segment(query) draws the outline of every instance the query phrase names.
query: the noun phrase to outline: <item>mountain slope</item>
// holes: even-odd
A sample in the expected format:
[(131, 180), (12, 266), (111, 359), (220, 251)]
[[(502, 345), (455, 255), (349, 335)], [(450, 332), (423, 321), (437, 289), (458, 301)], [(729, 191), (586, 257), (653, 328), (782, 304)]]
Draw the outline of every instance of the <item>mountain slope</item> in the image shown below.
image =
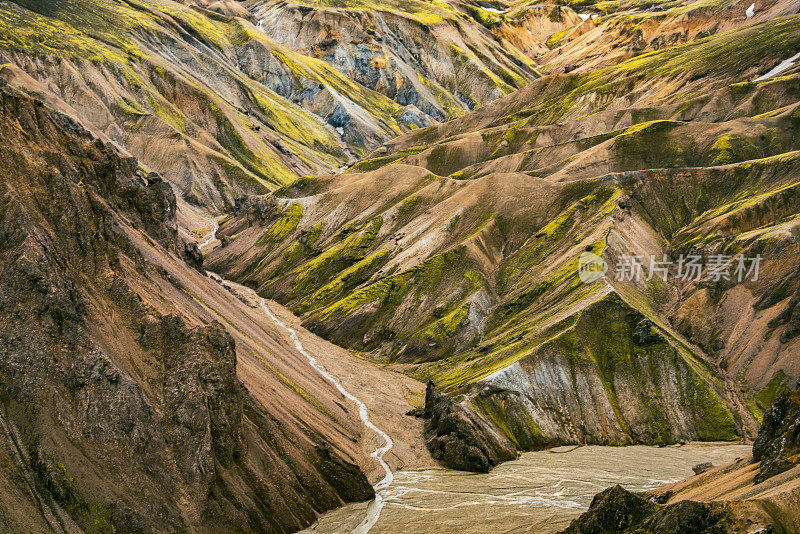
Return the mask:
[[(387, 95), (400, 104), (414, 106), (430, 117), (439, 120), (451, 119), (522, 87), (537, 75), (533, 63), (520, 49), (502, 38), (500, 28), (504, 23), (500, 16), (468, 3), (450, 2), (404, 2), (371, 4), (363, 2), (289, 4), (282, 2), (255, 2), (251, 8), (262, 30), (276, 40), (307, 56), (318, 57), (360, 84)], [(513, 26), (519, 31), (527, 31), (533, 24), (517, 23)], [(565, 19), (558, 28), (568, 27)]]
[(317, 514), (348, 501), (371, 499), (373, 490), (358, 464), (372, 466), (361, 446), (361, 424), (334, 387), (320, 376), (309, 372), (307, 363), (253, 310), (198, 269), (202, 261), (195, 247), (177, 238), (175, 195), (160, 176), (142, 170), (133, 158), (123, 156), (75, 120), (0, 83), (3, 173), (0, 215), (3, 238), (0, 247), (0, 305), (4, 319), (0, 332), (0, 439), (4, 469), (2, 514), (5, 529), (33, 531), (224, 531), (253, 530), (276, 532), (297, 530), (311, 523)]
[[(455, 116), (523, 86), (536, 75), (531, 63), (519, 50), (508, 55), (495, 43), (487, 29), (473, 19), (456, 23), (463, 36), (446, 34), (437, 50), (410, 60), (404, 48), (403, 77), (370, 43), (374, 36), (337, 19), (333, 23), (365, 42), (368, 66), (359, 59), (358, 68), (330, 60), (302, 47), (293, 47), (276, 28), (264, 26), (267, 19), (286, 29), (285, 19), (295, 16), (284, 7), (265, 16), (262, 5), (193, 2), (189, 6), (169, 0), (101, 1), (69, 0), (0, 2), (0, 64), (14, 64), (38, 82), (51, 99), (62, 99), (80, 116), (176, 186), (179, 196), (214, 213), (227, 212), (242, 195), (268, 192), (302, 175), (331, 172), (405, 131)], [(444, 22), (417, 21), (400, 15), (392, 24), (392, 40), (408, 43), (448, 25)], [(466, 95), (465, 75), (477, 94), (456, 98), (455, 82)], [(359, 12), (331, 12), (332, 17), (360, 17)], [(459, 82), (446, 80), (458, 62)], [(389, 80), (408, 85), (409, 91), (401, 90)], [(246, 8), (250, 7), (262, 18), (260, 23)], [(445, 52), (449, 59), (434, 59)]]
[[(550, 75), (464, 117), (394, 139), (340, 176), (303, 179), (265, 198), (249, 200), (221, 229), (224, 246), (210, 254), (213, 267), (302, 313), (308, 327), (335, 342), (402, 365), (409, 373), (461, 394), (522, 449), (557, 443), (654, 443), (693, 439), (731, 439), (753, 433), (764, 408), (784, 381), (798, 376), (793, 317), (797, 259), (798, 83), (796, 67), (764, 81), (752, 81), (800, 48), (797, 16), (772, 18), (641, 55), (599, 69)], [(652, 279), (616, 280), (623, 256), (638, 255), (646, 259), (693, 253), (725, 256), (730, 264), (738, 254), (763, 257), (758, 281)], [(578, 277), (578, 256), (586, 251), (602, 256), (609, 268), (606, 278), (586, 285)], [(611, 17), (594, 23), (611, 32), (624, 17)]]

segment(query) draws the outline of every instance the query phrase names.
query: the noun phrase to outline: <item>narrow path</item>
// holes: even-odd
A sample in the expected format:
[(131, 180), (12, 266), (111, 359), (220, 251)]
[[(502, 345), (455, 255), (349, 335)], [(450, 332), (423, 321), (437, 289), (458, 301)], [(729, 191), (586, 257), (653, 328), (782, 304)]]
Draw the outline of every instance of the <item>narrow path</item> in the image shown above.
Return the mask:
[[(263, 312), (278, 326), (288, 332), (298, 352), (306, 358), (310, 366), (329, 382), (335, 386), (340, 393), (358, 406), (359, 410), (359, 415), (364, 426), (371, 430), (383, 439), (385, 444), (378, 448), (369, 455), (384, 469), (385, 476), (373, 486), (376, 495), (374, 500), (369, 503), (365, 518), (352, 532), (356, 534), (366, 534), (375, 524), (378, 520), (385, 503), (385, 497), (383, 493), (393, 481), (394, 475), (384, 456), (395, 445), (390, 436), (373, 424), (369, 418), (367, 406), (358, 398), (347, 390), (334, 375), (318, 362), (316, 358), (306, 351), (299, 338), (297, 331), (282, 321), (270, 310), (266, 299), (262, 298), (251, 288), (226, 280), (215, 273), (208, 272), (210, 276), (219, 277), (223, 284), (246, 292), (259, 301), (259, 305)], [(201, 251), (208, 246), (215, 240), (220, 224), (213, 218), (213, 228), (203, 242), (197, 246)]]

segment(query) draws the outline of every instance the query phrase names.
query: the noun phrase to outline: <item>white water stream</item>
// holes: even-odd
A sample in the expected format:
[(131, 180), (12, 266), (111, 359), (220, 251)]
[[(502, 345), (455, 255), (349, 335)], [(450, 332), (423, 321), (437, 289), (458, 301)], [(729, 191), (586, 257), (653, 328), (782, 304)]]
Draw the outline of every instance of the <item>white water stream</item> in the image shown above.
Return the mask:
[[(370, 455), (384, 470), (385, 476), (373, 486), (375, 491), (375, 499), (369, 503), (363, 521), (351, 533), (358, 534), (367, 534), (378, 520), (385, 503), (385, 491), (392, 483), (394, 475), (390, 467), (384, 459), (384, 455), (392, 448), (394, 444), (390, 436), (370, 421), (367, 407), (361, 400), (351, 393), (304, 348), (295, 329), (289, 326), (272, 313), (268, 306), (266, 299), (259, 297), (255, 291), (245, 286), (226, 280), (215, 273), (207, 272), (211, 276), (219, 279), (223, 284), (246, 292), (259, 301), (259, 305), (263, 312), (277, 325), (288, 332), (298, 352), (306, 358), (310, 366), (324, 378), (336, 387), (340, 393), (358, 406), (361, 420), (365, 427), (371, 430), (384, 440), (385, 444), (381, 447), (376, 448)], [(215, 240), (219, 226), (217, 221), (213, 219), (213, 228), (204, 240), (198, 246), (201, 251)]]

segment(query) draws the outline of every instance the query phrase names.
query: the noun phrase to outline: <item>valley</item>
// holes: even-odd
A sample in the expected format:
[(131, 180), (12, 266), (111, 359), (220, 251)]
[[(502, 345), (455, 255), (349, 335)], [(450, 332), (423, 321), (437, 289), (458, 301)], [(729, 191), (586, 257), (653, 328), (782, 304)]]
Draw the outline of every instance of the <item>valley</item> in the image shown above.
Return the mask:
[[(606, 517), (622, 517), (615, 531), (667, 532), (678, 524), (724, 532), (791, 532), (798, 516), (796, 411), (800, 358), (800, 6), (795, 0), (386, 0), (0, 0), (0, 480), (0, 532), (479, 532), (496, 523), (507, 531), (603, 532)], [(710, 459), (714, 469), (691, 477), (691, 468)]]
[[(398, 474), (388, 497), (387, 507), (371, 532), (398, 532), (421, 533), (430, 532), (430, 524), (437, 524), (437, 531), (445, 533), (478, 533), (494, 527), (509, 532), (551, 533), (564, 530), (574, 518), (587, 509), (594, 494), (611, 485), (620, 484), (632, 491), (646, 491), (692, 475), (691, 467), (705, 461), (723, 465), (750, 453), (749, 446), (705, 443), (660, 449), (642, 446), (633, 446), (622, 449), (600, 446), (558, 448), (548, 452), (526, 452), (517, 460), (506, 463), (487, 474), (477, 475), (445, 470), (405, 471)], [(352, 504), (323, 515), (317, 524), (303, 532), (350, 532), (352, 524), (362, 515), (363, 504)]]

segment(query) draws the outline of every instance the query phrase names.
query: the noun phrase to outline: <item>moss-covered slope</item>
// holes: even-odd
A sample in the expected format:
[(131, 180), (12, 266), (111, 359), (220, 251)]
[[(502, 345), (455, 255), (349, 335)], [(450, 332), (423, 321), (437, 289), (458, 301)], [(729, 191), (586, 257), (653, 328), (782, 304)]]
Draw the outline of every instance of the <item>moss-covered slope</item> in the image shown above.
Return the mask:
[[(800, 373), (792, 356), (797, 350), (797, 248), (798, 112), (798, 74), (743, 83), (767, 71), (784, 51), (800, 44), (797, 15), (756, 22), (581, 74), (554, 74), (463, 117), (397, 138), (340, 176), (302, 179), (273, 196), (250, 200), (220, 231), (233, 239), (210, 255), (212, 266), (303, 313), (306, 326), (337, 343), (401, 365), (408, 373), (465, 396), (520, 447), (528, 448), (556, 442), (651, 443), (693, 439), (731, 439), (754, 432), (762, 404)], [(661, 259), (666, 254), (676, 260), (680, 254), (722, 257), (732, 273), (737, 255), (761, 256), (760, 279), (737, 281), (702, 274), (698, 281), (678, 277), (674, 267), (667, 281), (649, 270), (650, 257)], [(605, 279), (586, 284), (577, 274), (581, 253), (600, 255), (609, 266)], [(644, 266), (640, 280), (626, 279), (620, 265), (625, 256), (640, 255)], [(282, 241), (271, 237), (302, 206), (301, 218)]]

